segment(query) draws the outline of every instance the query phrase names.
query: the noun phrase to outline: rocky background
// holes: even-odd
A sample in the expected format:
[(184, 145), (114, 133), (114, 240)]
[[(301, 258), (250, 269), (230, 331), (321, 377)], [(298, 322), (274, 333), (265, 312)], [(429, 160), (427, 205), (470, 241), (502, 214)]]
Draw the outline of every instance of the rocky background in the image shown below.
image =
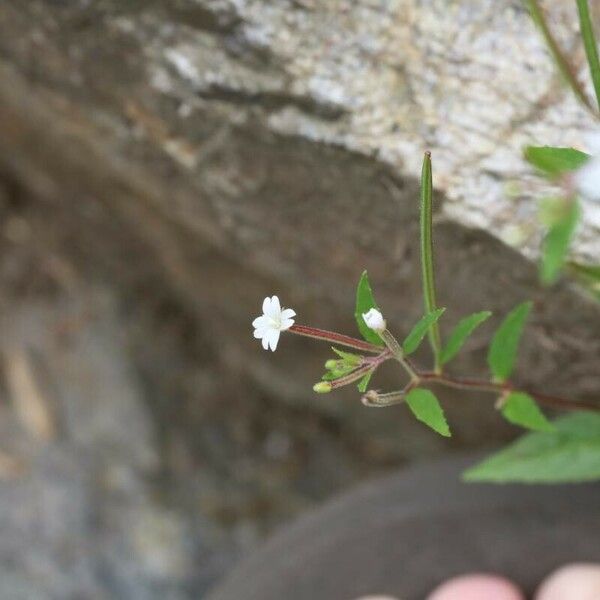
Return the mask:
[[(358, 481), (406, 463), (459, 449), (488, 446), (516, 435), (493, 412), (489, 397), (444, 396), (454, 435), (450, 442), (435, 437), (399, 409), (365, 410), (353, 389), (318, 398), (310, 390), (328, 356), (328, 347), (286, 336), (275, 356), (262, 352), (249, 327), (265, 295), (275, 292), (299, 313), (299, 322), (353, 333), (353, 292), (362, 269), (368, 268), (378, 298), (394, 329), (402, 333), (420, 314), (417, 220), (419, 168), (423, 149), (433, 150), (436, 193), (436, 246), (440, 303), (448, 307), (446, 325), (474, 310), (492, 309), (498, 317), (521, 300), (532, 297), (537, 305), (523, 349), (519, 378), (543, 390), (591, 399), (599, 391), (600, 309), (568, 280), (545, 292), (538, 286), (534, 263), (540, 237), (533, 198), (548, 192), (520, 158), (524, 143), (579, 145), (594, 123), (562, 86), (521, 2), (517, 0), (11, 0), (0, 3), (0, 598), (18, 599), (196, 599), (277, 525)], [(585, 71), (571, 3), (551, 3), (552, 26), (573, 60)], [(585, 204), (585, 218), (572, 253), (585, 264), (600, 260), (600, 210)], [(485, 344), (494, 322), (481, 329), (455, 367), (458, 372), (483, 373)], [(380, 377), (393, 386), (394, 371)]]

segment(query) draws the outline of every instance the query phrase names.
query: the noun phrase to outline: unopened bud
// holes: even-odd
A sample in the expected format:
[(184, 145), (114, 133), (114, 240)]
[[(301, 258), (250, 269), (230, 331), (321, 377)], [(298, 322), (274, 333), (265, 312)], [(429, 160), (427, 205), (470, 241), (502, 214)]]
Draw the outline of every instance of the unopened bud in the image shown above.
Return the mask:
[(386, 322), (381, 312), (375, 308), (371, 308), (367, 313), (363, 313), (362, 317), (367, 326), (374, 331), (378, 333), (381, 333), (386, 330), (387, 326)]
[(322, 381), (317, 383), (313, 386), (313, 390), (317, 393), (327, 393), (331, 391), (332, 387), (332, 385), (328, 382)]
[(340, 366), (341, 361), (335, 359), (331, 359), (326, 361), (324, 367), (328, 370), (334, 370), (339, 368)]

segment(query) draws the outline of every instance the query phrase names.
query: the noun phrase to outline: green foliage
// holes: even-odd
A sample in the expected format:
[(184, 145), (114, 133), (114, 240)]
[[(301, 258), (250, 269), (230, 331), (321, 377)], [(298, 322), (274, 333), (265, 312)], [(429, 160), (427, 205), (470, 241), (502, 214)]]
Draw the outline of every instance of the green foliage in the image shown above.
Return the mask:
[(404, 341), (402, 348), (405, 355), (408, 355), (414, 352), (419, 346), (425, 336), (431, 328), (439, 319), (444, 312), (446, 308), (441, 308), (431, 312), (420, 319), (407, 336)]
[(577, 0), (577, 5), (579, 16), (581, 34), (584, 46), (597, 101), (600, 108), (600, 64), (598, 56), (597, 44), (589, 11), (588, 0)]
[(339, 360), (333, 359), (329, 360), (324, 364), (327, 371), (322, 377), (322, 381), (332, 381), (350, 373), (358, 367), (362, 363), (363, 357), (359, 355), (340, 350), (334, 347), (332, 347), (333, 352), (339, 357)]
[(512, 372), (516, 359), (518, 348), (524, 325), (532, 307), (532, 302), (524, 302), (511, 311), (500, 325), (495, 334), (490, 345), (488, 355), (488, 363), (494, 379), (501, 382), (506, 380)]
[[(420, 187), (421, 191), (420, 224), (421, 263), (422, 275), (422, 285), (425, 313), (432, 313), (437, 309), (434, 272), (433, 241), (433, 191), (431, 154), (426, 152), (423, 160)], [(441, 349), (441, 338), (438, 324), (436, 320), (429, 330), (429, 338), (434, 357), (436, 371), (440, 368), (439, 356)]]
[(557, 43), (548, 26), (545, 15), (540, 6), (538, 0), (525, 0), (533, 20), (538, 27), (557, 66), (566, 83), (570, 86), (572, 90), (580, 102), (588, 109), (593, 110), (593, 109), (577, 77), (575, 69), (569, 63)]
[(589, 160), (590, 156), (588, 154), (572, 148), (544, 146), (539, 147), (533, 146), (525, 147), (524, 156), (527, 161), (546, 175), (550, 177), (556, 177), (568, 172), (578, 169)]
[(511, 392), (504, 401), (502, 408), (502, 414), (511, 423), (536, 431), (552, 431), (554, 428), (539, 408), (536, 402), (527, 393), (521, 392)]
[(356, 354), (341, 350), (335, 347), (332, 347), (332, 351), (340, 357), (346, 364), (354, 366), (358, 366), (362, 361), (362, 356)]
[(368, 312), (372, 308), (379, 310), (374, 298), (366, 270), (362, 274), (357, 287), (355, 317), (360, 333), (366, 341), (379, 346), (383, 346), (384, 344), (379, 335), (366, 325), (363, 318), (363, 314)]
[(600, 478), (600, 414), (584, 412), (577, 412), (561, 418), (554, 422), (555, 428), (551, 433), (536, 432), (527, 434), (515, 443), (467, 471), (463, 477), (468, 481), (482, 481), (502, 483), (511, 482), (534, 483), (561, 483), (591, 481)]
[(583, 285), (587, 287), (600, 303), (600, 266), (588, 265), (584, 265), (576, 263), (570, 263), (569, 267), (571, 271), (580, 281)]
[(563, 265), (572, 239), (580, 217), (580, 210), (577, 202), (573, 202), (568, 205), (564, 215), (555, 222), (550, 228), (545, 238), (540, 272), (541, 278), (543, 283), (548, 284), (553, 283), (557, 278)]
[(373, 374), (373, 370), (364, 375), (363, 378), (358, 382), (357, 386), (359, 392), (364, 393), (365, 393), (369, 384), (371, 378)]
[(488, 311), (482, 311), (463, 318), (455, 327), (450, 334), (447, 342), (440, 355), (440, 364), (445, 364), (451, 360), (460, 350), (468, 338), (478, 326), (490, 317), (492, 313)]
[(439, 402), (433, 393), (429, 390), (421, 388), (415, 388), (409, 392), (406, 397), (406, 401), (414, 416), (419, 420), (441, 435), (446, 437), (450, 437), (451, 433), (442, 408)]

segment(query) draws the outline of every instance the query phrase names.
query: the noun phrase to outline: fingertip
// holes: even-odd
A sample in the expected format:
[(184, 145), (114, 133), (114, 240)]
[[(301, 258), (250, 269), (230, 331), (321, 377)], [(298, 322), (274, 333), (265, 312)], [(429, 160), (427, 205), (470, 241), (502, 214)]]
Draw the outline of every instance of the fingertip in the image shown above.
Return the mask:
[(487, 574), (471, 574), (469, 575), (459, 576), (446, 581), (436, 588), (426, 599), (429, 600), (525, 600), (524, 596), (518, 588), (512, 582), (505, 578), (497, 575)]
[(558, 569), (552, 573), (543, 581), (535, 595), (535, 600), (598, 600), (600, 597), (600, 565), (589, 563), (573, 563), (575, 564), (566, 565)]

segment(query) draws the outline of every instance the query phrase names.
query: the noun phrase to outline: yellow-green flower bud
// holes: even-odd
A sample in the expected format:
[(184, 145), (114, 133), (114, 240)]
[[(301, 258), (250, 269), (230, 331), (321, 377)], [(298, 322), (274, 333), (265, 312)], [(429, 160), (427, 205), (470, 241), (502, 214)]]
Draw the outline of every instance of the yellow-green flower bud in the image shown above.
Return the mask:
[(313, 390), (317, 393), (327, 393), (331, 391), (332, 387), (332, 385), (328, 382), (322, 381), (317, 383), (313, 386)]

